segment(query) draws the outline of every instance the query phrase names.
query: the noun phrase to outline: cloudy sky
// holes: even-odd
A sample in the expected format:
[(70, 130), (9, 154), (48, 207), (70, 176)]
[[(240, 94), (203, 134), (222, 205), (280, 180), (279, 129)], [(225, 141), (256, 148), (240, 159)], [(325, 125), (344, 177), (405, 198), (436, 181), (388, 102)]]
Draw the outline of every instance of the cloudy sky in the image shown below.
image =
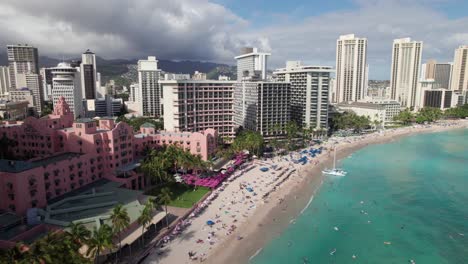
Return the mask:
[(353, 33), (360, 37), (368, 37), (368, 58), (371, 79), (389, 79), (392, 40), (396, 38), (407, 37), (424, 41), (423, 60), (434, 58), (440, 61), (452, 61), (455, 47), (463, 44), (468, 45), (468, 1), (464, 0), (295, 0), (282, 1), (260, 0), (61, 0), (0, 0), (0, 46), (15, 43), (28, 43), (38, 47), (40, 54), (56, 57), (75, 56), (89, 48), (104, 58), (141, 58), (151, 54), (163, 59), (211, 61), (234, 64), (233, 58), (241, 47), (246, 45), (257, 46), (262, 50), (272, 52), (270, 68), (282, 67), (286, 60), (302, 60), (309, 64), (335, 65), (335, 42), (339, 35)]

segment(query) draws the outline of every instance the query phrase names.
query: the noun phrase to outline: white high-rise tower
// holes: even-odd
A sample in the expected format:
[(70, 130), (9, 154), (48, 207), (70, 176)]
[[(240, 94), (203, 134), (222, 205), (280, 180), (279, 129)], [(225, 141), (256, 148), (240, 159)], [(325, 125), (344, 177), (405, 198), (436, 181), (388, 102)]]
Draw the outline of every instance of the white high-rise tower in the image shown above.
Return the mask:
[(417, 102), (416, 98), (421, 62), (423, 43), (422, 41), (413, 41), (409, 38), (404, 38), (400, 39), (394, 39), (393, 45), (391, 75), (391, 80), (390, 84), (391, 90), (391, 99), (400, 102), (402, 107), (415, 107)]
[(468, 46), (461, 46), (455, 50), (453, 66), (451, 82), (451, 90), (462, 92), (463, 91), (468, 91)]
[(367, 83), (367, 76), (366, 72), (367, 62), (367, 39), (355, 37), (355, 34), (341, 35), (337, 41), (336, 58), (336, 103), (347, 101), (357, 101), (364, 98), (365, 87)]
[(234, 57), (237, 61), (237, 75), (238, 81), (247, 80), (265, 80), (267, 77), (267, 58), (272, 54), (266, 53), (258, 52), (257, 48), (246, 47), (241, 50), (241, 55)]
[(139, 111), (142, 115), (147, 116), (159, 117), (162, 114), (161, 109), (161, 96), (160, 87), (158, 82), (161, 69), (158, 69), (158, 62), (155, 56), (149, 56), (147, 60), (138, 60), (138, 79), (139, 83), (138, 88), (138, 94), (134, 96), (139, 99)]

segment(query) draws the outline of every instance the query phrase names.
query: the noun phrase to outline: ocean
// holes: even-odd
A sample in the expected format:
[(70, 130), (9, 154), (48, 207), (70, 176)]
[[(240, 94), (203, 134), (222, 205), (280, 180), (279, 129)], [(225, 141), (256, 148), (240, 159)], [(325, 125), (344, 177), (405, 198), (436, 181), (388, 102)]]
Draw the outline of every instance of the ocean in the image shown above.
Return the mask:
[(468, 263), (468, 129), (438, 133), (422, 134), (402, 138), (387, 144), (371, 145), (338, 162), (349, 173), (344, 177), (326, 177), (322, 186), (309, 205), (282, 233), (267, 244), (250, 262), (254, 264), (325, 263), (378, 263), (459, 264)]

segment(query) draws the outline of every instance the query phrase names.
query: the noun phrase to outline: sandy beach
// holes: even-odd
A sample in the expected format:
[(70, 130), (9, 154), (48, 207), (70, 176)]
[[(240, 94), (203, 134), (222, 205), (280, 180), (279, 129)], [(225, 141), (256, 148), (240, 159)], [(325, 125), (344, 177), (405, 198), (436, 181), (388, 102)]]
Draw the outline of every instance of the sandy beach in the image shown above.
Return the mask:
[[(154, 248), (149, 256), (145, 259), (144, 263), (211, 263), (247, 263), (268, 241), (281, 234), (282, 230), (294, 220), (311, 202), (314, 194), (319, 188), (323, 182), (322, 169), (332, 166), (333, 156), (330, 151), (325, 151), (305, 165), (291, 163), (290, 156), (279, 157), (263, 160), (256, 160), (244, 165), (244, 172), (235, 174), (216, 190), (217, 196), (202, 213), (190, 220), (191, 224), (178, 236), (161, 248)], [(382, 131), (360, 136), (341, 138), (332, 137), (322, 145), (325, 149), (330, 149), (334, 146), (338, 147), (337, 159), (341, 159), (349, 155), (353, 152), (370, 144), (379, 144), (389, 142), (404, 136), (421, 133), (437, 132), (459, 128), (468, 128), (468, 119), (459, 121), (446, 121), (430, 125), (420, 125)], [(259, 170), (263, 167), (270, 168), (266, 173)], [(193, 260), (189, 258), (189, 252), (195, 253)], [(207, 225), (207, 221), (213, 221), (213, 225)]]

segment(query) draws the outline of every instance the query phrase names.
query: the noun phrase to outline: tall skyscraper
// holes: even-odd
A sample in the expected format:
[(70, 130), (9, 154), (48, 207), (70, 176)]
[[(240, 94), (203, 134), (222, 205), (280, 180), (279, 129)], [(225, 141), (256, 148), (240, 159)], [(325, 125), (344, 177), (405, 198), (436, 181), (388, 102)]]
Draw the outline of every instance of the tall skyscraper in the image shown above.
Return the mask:
[(158, 81), (159, 81), (160, 69), (158, 69), (158, 62), (154, 56), (149, 56), (147, 60), (138, 60), (138, 78), (139, 82), (138, 89), (138, 95), (134, 96), (140, 100), (139, 104), (140, 113), (145, 116), (150, 116), (159, 117), (161, 114), (161, 93)]
[(235, 83), (234, 94), (234, 124), (238, 127), (259, 132), (266, 138), (278, 137), (285, 134), (287, 124), (290, 120), (290, 83), (284, 82), (267, 82), (263, 81), (251, 82), (244, 81)]
[(337, 41), (336, 58), (336, 83), (337, 103), (348, 101), (357, 101), (364, 98), (365, 86), (367, 82), (366, 78), (367, 78), (366, 70), (367, 64), (367, 39), (355, 37), (355, 34), (341, 35)]
[(96, 86), (97, 82), (96, 63), (96, 59), (95, 54), (88, 49), (87, 51), (82, 54), (82, 59), (80, 67), (81, 67), (81, 72), (82, 94), (84, 99), (96, 99)]
[(38, 52), (37, 48), (27, 45), (7, 45), (7, 52), (9, 64), (10, 75), (11, 89), (18, 89), (24, 87), (17, 87), (18, 78), (23, 77), (18, 74), (34, 73), (37, 74), (39, 73), (38, 58)]
[(39, 74), (38, 57), (38, 52), (37, 48), (27, 45), (7, 45), (7, 52), (9, 64), (10, 78), (10, 86), (11, 90), (19, 89), (26, 87), (33, 92), (34, 99), (34, 115), (41, 115), (44, 98), (43, 95), (41, 78)]
[(272, 73), (277, 77), (278, 81), (290, 83), (290, 93), (291, 119), (302, 127), (317, 128), (328, 128), (328, 104), (330, 89), (330, 76), (333, 71), (332, 67), (324, 66), (303, 66), (300, 61), (287, 61), (286, 68), (278, 69)]
[(51, 68), (53, 77), (52, 78), (53, 87), (52, 92), (52, 96), (54, 107), (57, 103), (60, 97), (64, 97), (66, 102), (69, 106), (74, 115), (75, 119), (83, 116), (83, 105), (81, 83), (81, 76), (78, 68), (73, 67), (68, 63), (59, 63), (57, 67)]
[(10, 87), (10, 83), (9, 68), (8, 66), (0, 66), (0, 95), (2, 95), (8, 92)]
[(464, 91), (468, 91), (468, 45), (464, 45), (466, 46), (461, 46), (455, 50), (454, 58), (452, 75), (451, 84), (451, 90), (459, 91), (460, 92)]
[(52, 97), (52, 72), (51, 68), (42, 68), (41, 67), (40, 72), (42, 83), (43, 92), (44, 96), (44, 100), (46, 100), (50, 101)]
[(237, 75), (238, 81), (247, 80), (265, 80), (267, 77), (267, 60), (271, 53), (264, 53), (258, 52), (257, 48), (246, 47), (241, 49), (241, 55), (234, 57), (237, 61)]
[(395, 39), (393, 45), (392, 57), (391, 78), (390, 86), (391, 88), (391, 99), (400, 102), (403, 107), (416, 107), (416, 101), (417, 85), (418, 85), (421, 62), (423, 43), (422, 41), (413, 41), (409, 38), (403, 38), (401, 39)]

